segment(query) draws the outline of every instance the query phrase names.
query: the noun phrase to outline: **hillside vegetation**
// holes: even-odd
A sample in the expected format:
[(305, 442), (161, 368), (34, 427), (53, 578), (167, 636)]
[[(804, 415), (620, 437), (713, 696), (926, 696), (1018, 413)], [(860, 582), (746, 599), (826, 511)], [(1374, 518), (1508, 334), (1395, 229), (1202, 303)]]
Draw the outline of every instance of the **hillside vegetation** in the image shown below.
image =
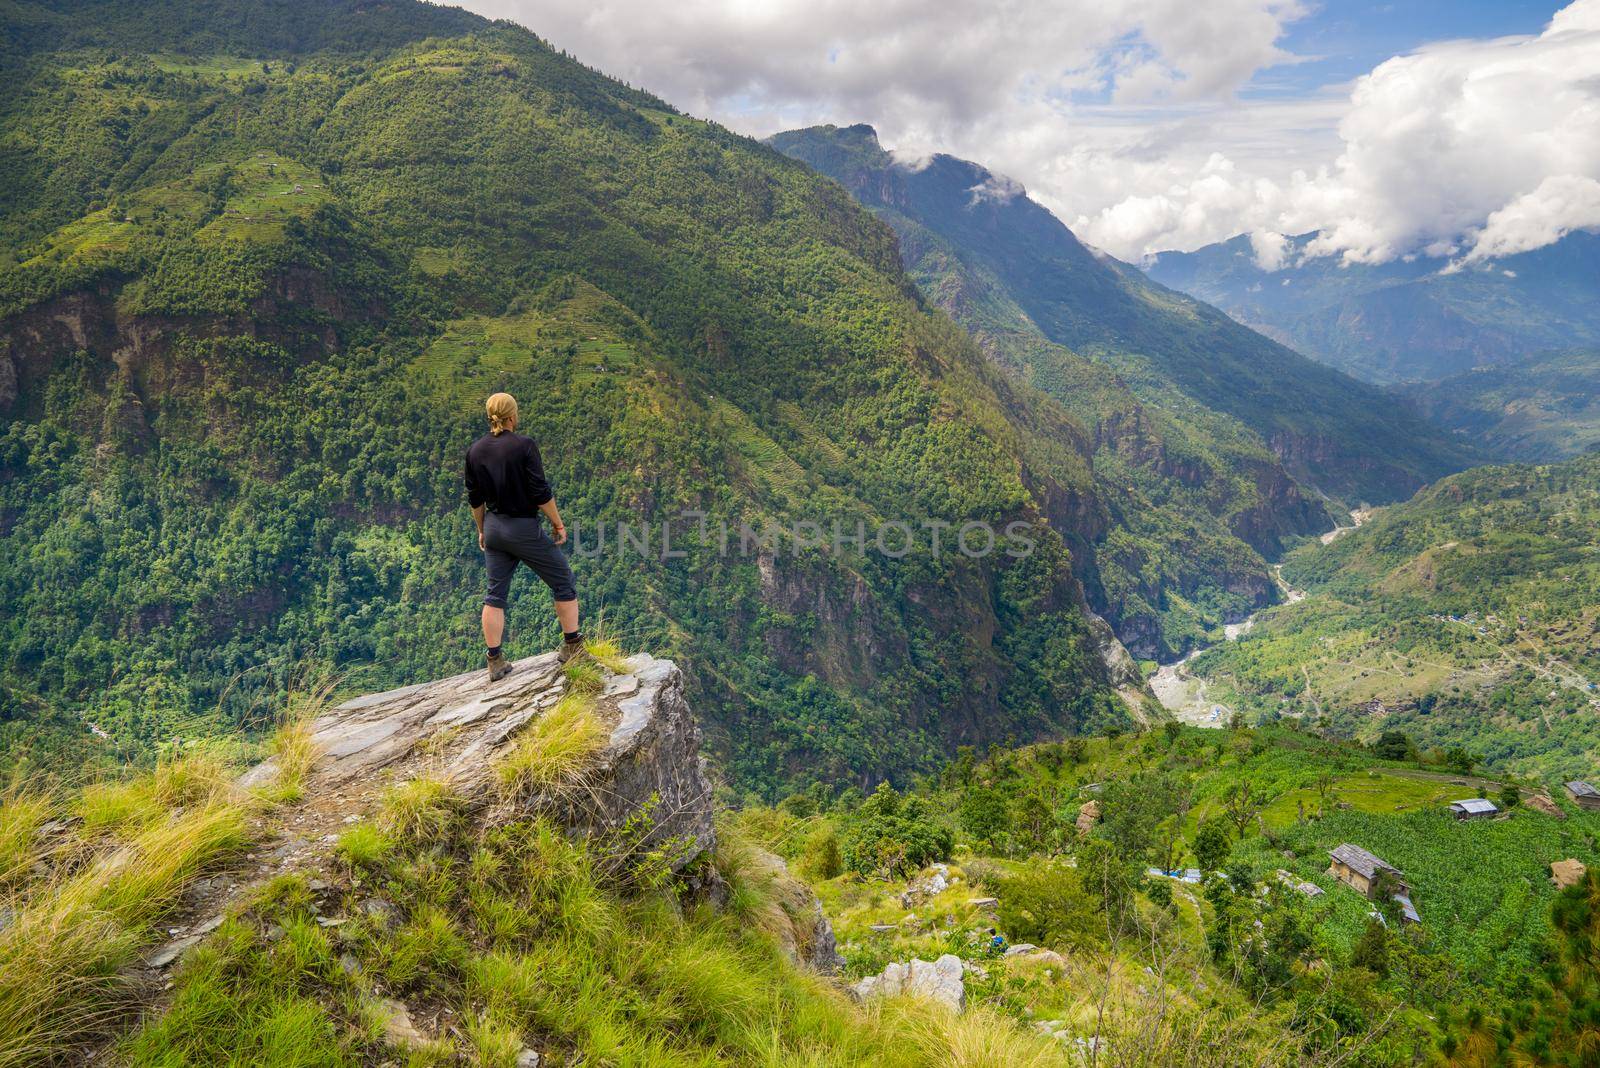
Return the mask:
[[(1004, 1013), (1078, 1043), (1095, 1038), (1110, 1064), (1180, 1063), (1185, 1054), (1205, 1060), (1221, 1042), (1237, 1063), (1480, 1064), (1586, 1064), (1599, 1021), (1581, 1001), (1600, 975), (1591, 944), (1600, 879), (1562, 894), (1551, 885), (1549, 863), (1571, 857), (1595, 867), (1600, 817), (1561, 800), (1555, 816), (1519, 804), (1498, 821), (1456, 821), (1445, 808), (1451, 800), (1502, 791), (1499, 781), (1456, 786), (1451, 777), (1289, 727), (1205, 731), (1172, 723), (1161, 730), (963, 756), (902, 795), (883, 787), (869, 797), (810, 794), (740, 814), (740, 824), (784, 854), (815, 885), (834, 921), (849, 976), (873, 974), (887, 961), (954, 952), (994, 969), (978, 996)], [(1402, 872), (1422, 922), (1403, 923), (1393, 902), (1369, 899), (1329, 875), (1329, 850), (1348, 842), (1372, 851)], [(1000, 956), (990, 934), (1052, 951)], [(946, 886), (930, 879), (927, 864), (949, 859)], [(1186, 868), (1198, 869), (1194, 882), (1165, 876)]]
[[(1131, 582), (1098, 547), (1119, 529), (1097, 492), (1085, 429), (1058, 404), (1004, 377), (959, 327), (920, 304), (900, 269), (895, 238), (834, 184), (776, 153), (582, 67), (522, 29), (427, 4), (287, 1), (190, 5), (153, 0), (140, 4), (6, 3), (0, 182), (0, 708), (8, 761), (135, 760), (217, 728), (263, 728), (266, 699), (306, 662), (336, 669), (355, 693), (473, 664), (482, 568), (460, 490), (460, 455), (483, 428), (482, 397), (499, 388), (518, 394), (572, 527), (585, 609), (631, 641), (692, 658), (716, 753), (741, 785), (860, 779), (933, 763), (955, 745), (1081, 729), (1128, 716), (1090, 634), (1083, 587)], [(970, 558), (952, 549), (964, 523), (1031, 529), (1034, 552)], [(524, 578), (509, 639), (519, 654), (555, 638), (540, 590)], [(879, 524), (908, 523), (917, 541), (904, 558), (870, 551)], [(644, 552), (623, 546), (620, 523), (652, 530)]]
[(1474, 761), (1520, 773), (1593, 777), (1600, 762), (1600, 547), (1594, 535), (1600, 520), (1600, 454), (1592, 453), (1559, 465), (1484, 468), (1452, 476), (1327, 545), (1309, 545), (1289, 555), (1284, 575), (1309, 593), (1303, 601), (1270, 610), (1246, 637), (1204, 654), (1190, 666), (1212, 682), (1214, 696), (1266, 718), (1297, 715), (1370, 740), (1387, 731), (1401, 732), (1422, 749), (1460, 748)]
[(1442, 380), (1403, 388), (1399, 393), (1431, 420), (1474, 441), (1498, 455), (1521, 462), (1555, 462), (1600, 446), (1600, 349), (1577, 352), (1543, 353), (1508, 365), (1481, 367)]

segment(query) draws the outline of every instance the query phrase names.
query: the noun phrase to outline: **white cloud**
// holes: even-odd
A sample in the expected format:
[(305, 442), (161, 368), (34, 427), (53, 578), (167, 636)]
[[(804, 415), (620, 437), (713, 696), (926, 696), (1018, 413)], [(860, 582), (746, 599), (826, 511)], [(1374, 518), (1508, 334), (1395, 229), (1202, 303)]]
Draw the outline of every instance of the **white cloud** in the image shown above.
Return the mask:
[[(1600, 227), (1600, 181), (1584, 176), (1564, 175), (1547, 178), (1533, 192), (1522, 196), (1489, 215), (1486, 225), (1476, 234), (1473, 246), (1464, 259), (1468, 263), (1524, 252), (1549, 244), (1575, 229)], [(1516, 277), (1512, 271), (1506, 271), (1507, 276)]]
[(1004, 203), (1026, 194), (1026, 189), (1022, 184), (1006, 176), (996, 173), (991, 173), (983, 181), (971, 187), (968, 191), (971, 197), (971, 203), (975, 204), (986, 200)]
[(1284, 267), (1289, 245), (1287, 238), (1281, 234), (1270, 231), (1254, 231), (1249, 235), (1255, 262), (1263, 271), (1274, 272)]
[(1336, 253), (1351, 261), (1380, 262), (1417, 249), (1445, 255), (1493, 218), (1483, 236), (1507, 247), (1540, 231), (1553, 240), (1580, 215), (1593, 225), (1594, 179), (1600, 169), (1600, 0), (1580, 0), (1558, 14), (1542, 35), (1437, 44), (1385, 62), (1358, 82), (1339, 132), (1345, 147), (1332, 169), (1292, 190), (1284, 212), (1287, 229), (1321, 229), (1311, 253)]
[(1600, 0), (1575, 0), (1540, 35), (1437, 43), (1383, 63), (1354, 83), (1308, 94), (1242, 99), (1235, 94), (1266, 69), (1296, 61), (1278, 44), (1287, 25), (1307, 13), (1305, 0), (1002, 0), (998, 4), (833, 0), (687, 0), (672, 6), (649, 0), (596, 0), (583, 6), (546, 0), (465, 0), (479, 13), (515, 19), (600, 69), (753, 136), (820, 122), (871, 122), (899, 160), (917, 160), (942, 150), (1013, 176), (1092, 244), (1124, 258), (1249, 234), (1260, 262), (1282, 261), (1272, 236), (1323, 230), (1314, 252), (1370, 262), (1419, 252), (1459, 257), (1579, 226), (1589, 203), (1572, 180), (1600, 178)]

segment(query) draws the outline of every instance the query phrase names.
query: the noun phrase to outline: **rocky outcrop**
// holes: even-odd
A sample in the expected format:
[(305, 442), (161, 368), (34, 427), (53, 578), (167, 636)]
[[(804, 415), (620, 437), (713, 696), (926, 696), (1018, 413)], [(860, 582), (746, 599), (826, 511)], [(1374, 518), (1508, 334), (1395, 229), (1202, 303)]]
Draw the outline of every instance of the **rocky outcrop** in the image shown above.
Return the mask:
[[(313, 722), (312, 731), (319, 757), (308, 778), (307, 793), (327, 797), (359, 790), (382, 775), (403, 777), (406, 764), (446, 778), (459, 795), (483, 808), (498, 801), (493, 775), (498, 755), (510, 746), (515, 736), (560, 699), (567, 685), (552, 653), (519, 661), (510, 676), (490, 685), (481, 671), (349, 700)], [(607, 833), (641, 812), (648, 812), (654, 826), (639, 844), (677, 839), (673, 865), (680, 870), (714, 845), (712, 794), (700, 753), (700, 732), (684, 698), (682, 673), (672, 662), (641, 655), (629, 659), (625, 674), (608, 674), (596, 703), (611, 729), (608, 742), (586, 774), (582, 788), (548, 796), (518, 799), (516, 805), (550, 814), (578, 833)], [(268, 784), (277, 773), (270, 760), (245, 776), (245, 786)]]
[(907, 995), (925, 998), (959, 1013), (964, 1010), (966, 1002), (963, 975), (965, 967), (960, 957), (946, 953), (933, 962), (914, 959), (907, 963), (891, 962), (880, 974), (864, 978), (850, 988), (860, 1000)]
[(1144, 680), (1137, 663), (1129, 651), (1117, 637), (1110, 625), (1104, 618), (1092, 612), (1086, 612), (1089, 631), (1097, 653), (1106, 669), (1109, 680), (1116, 687), (1142, 687)]
[(794, 961), (822, 975), (836, 975), (844, 966), (844, 960), (838, 952), (836, 936), (815, 894), (802, 882), (791, 874), (781, 857), (759, 850), (760, 860), (768, 865), (773, 875), (777, 901), (785, 921), (776, 932), (780, 944)]

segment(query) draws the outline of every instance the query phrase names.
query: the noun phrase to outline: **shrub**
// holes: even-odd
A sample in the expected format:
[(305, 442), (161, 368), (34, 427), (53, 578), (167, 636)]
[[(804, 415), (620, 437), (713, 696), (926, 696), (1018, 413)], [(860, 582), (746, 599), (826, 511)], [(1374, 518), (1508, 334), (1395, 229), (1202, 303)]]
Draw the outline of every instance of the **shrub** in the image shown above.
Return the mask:
[(847, 824), (842, 843), (843, 863), (849, 868), (862, 874), (905, 875), (933, 862), (948, 859), (954, 845), (953, 831), (935, 816), (931, 803), (916, 794), (903, 799), (885, 782), (864, 802)]
[(997, 917), (1001, 928), (1014, 940), (1057, 948), (1082, 948), (1104, 942), (1105, 923), (1097, 914), (1095, 897), (1086, 892), (1078, 871), (1060, 863), (1049, 863), (1036, 866), (1021, 874), (999, 880)]

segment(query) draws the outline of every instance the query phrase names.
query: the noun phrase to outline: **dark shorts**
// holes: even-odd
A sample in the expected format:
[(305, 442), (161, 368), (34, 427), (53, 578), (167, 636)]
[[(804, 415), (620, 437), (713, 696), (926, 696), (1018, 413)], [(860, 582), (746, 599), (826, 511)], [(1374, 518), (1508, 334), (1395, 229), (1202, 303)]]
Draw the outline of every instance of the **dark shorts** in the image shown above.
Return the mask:
[(487, 605), (507, 609), (510, 585), (519, 562), (528, 565), (550, 588), (556, 602), (576, 600), (576, 594), (573, 573), (566, 557), (545, 531), (538, 517), (505, 517), (490, 512), (485, 517), (484, 537), (489, 589), (483, 601)]

